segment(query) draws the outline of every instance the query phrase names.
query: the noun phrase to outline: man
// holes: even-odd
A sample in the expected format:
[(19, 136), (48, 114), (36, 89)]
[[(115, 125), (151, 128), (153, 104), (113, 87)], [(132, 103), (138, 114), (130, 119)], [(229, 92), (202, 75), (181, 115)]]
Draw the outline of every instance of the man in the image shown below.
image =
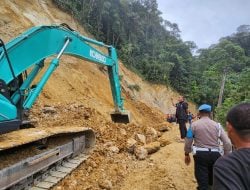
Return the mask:
[(189, 110), (187, 117), (188, 117), (188, 121), (189, 125), (191, 125), (192, 121), (195, 117)]
[(177, 107), (176, 108), (176, 118), (177, 122), (179, 125), (180, 135), (182, 140), (184, 141), (184, 139), (186, 136), (187, 130), (186, 125), (187, 119), (188, 107), (188, 103), (184, 101), (184, 97), (183, 96), (179, 96), (178, 103), (176, 104), (173, 103), (173, 99), (171, 99), (172, 101), (173, 106)]
[(228, 134), (236, 150), (227, 156), (222, 157), (218, 159), (214, 166), (214, 184), (213, 189), (216, 190), (249, 190), (250, 188), (250, 103), (243, 103), (234, 107), (228, 112), (226, 120), (227, 120), (227, 128)]
[[(231, 143), (224, 130), (219, 124), (214, 121), (210, 119), (211, 105), (204, 104), (199, 107), (199, 113), (200, 119), (192, 123), (191, 130), (192, 128), (192, 133), (191, 137), (187, 137), (185, 141), (185, 145), (184, 149), (185, 153), (185, 162), (188, 166), (191, 161), (189, 154), (193, 148), (194, 157), (193, 155), (194, 161), (194, 165), (195, 175), (198, 185), (197, 190), (208, 190), (213, 183), (213, 166), (216, 160), (221, 156), (220, 151), (220, 139), (223, 143), (224, 153), (227, 154), (231, 151)], [(193, 141), (194, 144), (192, 148)]]

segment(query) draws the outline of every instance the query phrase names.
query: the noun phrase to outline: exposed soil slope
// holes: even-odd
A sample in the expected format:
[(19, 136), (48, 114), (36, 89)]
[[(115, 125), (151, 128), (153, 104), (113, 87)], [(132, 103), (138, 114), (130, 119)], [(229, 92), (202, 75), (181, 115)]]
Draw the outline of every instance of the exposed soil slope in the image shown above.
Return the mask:
[[(95, 150), (88, 161), (82, 165), (58, 185), (55, 189), (170, 189), (194, 189), (195, 185), (193, 179), (192, 166), (188, 167), (183, 165), (183, 144), (177, 142), (178, 131), (176, 126), (172, 126), (164, 121), (165, 113), (173, 113), (175, 109), (171, 106), (170, 97), (176, 98), (178, 94), (163, 86), (159, 85), (150, 85), (120, 64), (120, 72), (123, 77), (122, 81), (123, 95), (125, 99), (125, 108), (131, 112), (132, 116), (132, 123), (127, 125), (121, 124), (115, 124), (111, 122), (109, 114), (113, 109), (113, 105), (110, 87), (106, 71), (103, 67), (78, 59), (67, 56), (63, 56), (60, 65), (47, 84), (32, 110), (30, 117), (36, 124), (37, 128), (67, 127), (71, 125), (75, 127), (91, 127), (96, 131), (97, 139), (97, 144)], [(0, 0), (0, 36), (6, 42), (34, 25), (43, 25), (67, 23), (82, 34), (87, 35), (83, 28), (69, 15), (60, 10), (49, 0)], [(126, 141), (130, 138), (134, 138), (138, 134), (142, 134), (146, 136), (147, 143), (158, 141), (160, 136), (165, 140), (165, 147), (161, 148), (158, 152), (148, 157), (143, 161), (137, 160), (135, 156), (127, 151), (128, 146)], [(156, 135), (150, 132), (153, 128), (157, 130), (163, 126), (168, 126), (170, 131), (163, 133), (157, 132)], [(131, 85), (138, 85), (141, 90), (130, 89)], [(46, 107), (52, 108), (53, 112), (46, 112)], [(144, 145), (138, 139), (136, 146)]]

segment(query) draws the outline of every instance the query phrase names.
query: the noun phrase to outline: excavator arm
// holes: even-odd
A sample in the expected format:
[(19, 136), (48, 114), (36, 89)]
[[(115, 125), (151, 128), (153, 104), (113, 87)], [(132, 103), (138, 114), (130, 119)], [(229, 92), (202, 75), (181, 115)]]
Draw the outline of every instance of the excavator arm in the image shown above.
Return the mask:
[[(123, 108), (123, 99), (121, 96), (121, 89), (119, 80), (118, 65), (118, 61), (116, 51), (114, 47), (106, 45), (104, 43), (90, 39), (79, 34), (79, 33), (64, 25), (46, 26), (33, 27), (10, 42), (5, 45), (1, 40), (0, 47), (0, 127), (0, 132), (4, 132), (16, 129), (22, 122), (22, 111), (30, 109), (38, 97), (50, 77), (59, 64), (60, 59), (63, 54), (69, 55), (95, 63), (102, 65), (107, 66), (112, 94), (115, 108), (114, 112), (111, 115), (112, 121), (117, 122), (128, 123), (130, 118), (129, 113)], [(43, 67), (45, 58), (53, 57), (52, 61), (40, 80), (35, 86), (31, 87), (32, 83), (39, 72)], [(108, 54), (104, 54), (93, 47), (91, 45), (107, 48)], [(22, 76), (26, 75), (25, 80)]]

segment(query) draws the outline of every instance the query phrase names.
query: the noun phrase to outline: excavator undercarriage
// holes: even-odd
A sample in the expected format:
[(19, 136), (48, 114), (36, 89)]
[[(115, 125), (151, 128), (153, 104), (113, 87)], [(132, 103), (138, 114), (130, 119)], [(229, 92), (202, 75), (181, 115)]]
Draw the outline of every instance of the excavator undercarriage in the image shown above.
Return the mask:
[[(25, 129), (17, 131), (3, 135), (0, 145), (0, 189), (22, 190), (25, 189), (49, 189), (58, 183), (62, 179), (76, 168), (87, 159), (91, 151), (94, 147), (95, 139), (94, 131), (88, 128), (68, 126), (62, 127), (54, 127), (51, 129), (43, 129), (39, 128)], [(26, 133), (27, 139), (21, 136)], [(12, 138), (18, 138), (14, 142)]]

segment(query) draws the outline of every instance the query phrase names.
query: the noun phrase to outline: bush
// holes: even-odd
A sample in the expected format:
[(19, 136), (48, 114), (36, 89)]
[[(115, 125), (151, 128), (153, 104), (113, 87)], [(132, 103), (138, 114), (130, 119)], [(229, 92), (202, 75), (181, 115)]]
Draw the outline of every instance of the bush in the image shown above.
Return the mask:
[(132, 90), (136, 90), (138, 93), (140, 90), (140, 86), (137, 84), (132, 84), (134, 85), (130, 84), (132, 85), (128, 85), (128, 88)]

